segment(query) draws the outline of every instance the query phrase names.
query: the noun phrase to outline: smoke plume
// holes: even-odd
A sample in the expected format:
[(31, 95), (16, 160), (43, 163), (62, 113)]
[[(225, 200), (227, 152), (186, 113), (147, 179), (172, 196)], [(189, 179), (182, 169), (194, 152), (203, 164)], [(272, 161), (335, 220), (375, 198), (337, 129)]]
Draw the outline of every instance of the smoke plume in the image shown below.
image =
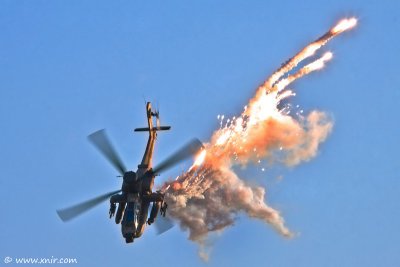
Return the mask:
[[(256, 164), (263, 160), (273, 163), (280, 163), (291, 167), (316, 156), (320, 144), (325, 141), (332, 129), (334, 122), (322, 111), (311, 111), (306, 117), (301, 114), (291, 115), (291, 107), (287, 105), (282, 107), (281, 101), (295, 94), (286, 87), (296, 80), (308, 74), (324, 67), (325, 63), (332, 59), (332, 52), (327, 52), (319, 56), (315, 55), (321, 47), (334, 37), (356, 25), (356, 18), (342, 20), (321, 37), (308, 45), (292, 58), (287, 61), (260, 86), (239, 116), (224, 120), (224, 116), (218, 116), (221, 127), (212, 134), (209, 142), (205, 144), (205, 149), (199, 153), (193, 165), (189, 170), (163, 186), (163, 190), (166, 194), (166, 201), (169, 205), (169, 215), (180, 223), (181, 228), (189, 232), (189, 239), (200, 244), (200, 254), (203, 258), (207, 258), (207, 238), (211, 232), (220, 232), (234, 224), (236, 217), (240, 214), (244, 214), (251, 218), (256, 218), (270, 225), (280, 234), (286, 237), (292, 237), (292, 233), (286, 226), (284, 220), (279, 211), (269, 206), (266, 202), (266, 192), (263, 187), (249, 185), (232, 170), (235, 165), (247, 166), (250, 162)], [(304, 60), (313, 56), (317, 58), (304, 66), (299, 66)]]

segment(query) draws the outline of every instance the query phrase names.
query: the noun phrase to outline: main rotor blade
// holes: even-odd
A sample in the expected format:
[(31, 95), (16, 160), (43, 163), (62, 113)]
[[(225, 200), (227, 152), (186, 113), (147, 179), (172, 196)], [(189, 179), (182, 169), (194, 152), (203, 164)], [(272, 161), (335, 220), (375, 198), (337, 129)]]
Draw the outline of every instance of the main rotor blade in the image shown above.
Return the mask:
[(89, 200), (61, 210), (57, 210), (57, 213), (62, 221), (66, 222), (78, 216), (106, 200), (113, 195), (118, 193), (122, 190), (119, 190), (111, 192), (99, 196)]
[(193, 139), (173, 154), (168, 158), (155, 167), (153, 170), (154, 173), (158, 173), (171, 167), (191, 156), (198, 152), (203, 146), (203, 145), (200, 140), (196, 139)]
[(165, 232), (169, 230), (174, 227), (174, 224), (172, 220), (167, 215), (166, 217), (162, 216), (158, 216), (155, 221), (154, 223), (157, 235), (160, 235)]
[(104, 129), (97, 131), (88, 136), (88, 138), (95, 146), (109, 161), (118, 171), (122, 176), (127, 170), (113, 147), (109, 139), (106, 134), (105, 129)]

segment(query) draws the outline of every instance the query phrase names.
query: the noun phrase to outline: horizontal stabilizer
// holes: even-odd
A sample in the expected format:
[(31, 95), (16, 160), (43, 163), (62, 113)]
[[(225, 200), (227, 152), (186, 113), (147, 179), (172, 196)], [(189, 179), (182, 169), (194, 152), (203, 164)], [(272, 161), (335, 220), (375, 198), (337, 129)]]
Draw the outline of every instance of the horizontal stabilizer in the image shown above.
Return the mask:
[[(171, 127), (169, 126), (160, 126), (158, 127), (152, 127), (152, 131), (157, 131), (170, 130)], [(143, 128), (137, 128), (133, 131), (138, 132), (142, 132), (146, 131), (147, 132), (151, 130), (147, 127)]]

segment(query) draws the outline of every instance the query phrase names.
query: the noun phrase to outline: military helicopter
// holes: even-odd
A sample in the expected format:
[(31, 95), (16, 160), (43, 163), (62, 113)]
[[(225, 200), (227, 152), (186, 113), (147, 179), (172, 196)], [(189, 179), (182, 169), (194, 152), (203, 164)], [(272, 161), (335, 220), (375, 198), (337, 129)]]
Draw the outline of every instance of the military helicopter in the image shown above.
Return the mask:
[[(95, 132), (87, 137), (93, 144), (115, 168), (123, 179), (122, 186), (120, 190), (113, 191), (61, 210), (56, 211), (62, 221), (66, 222), (78, 216), (106, 200), (110, 199), (110, 204), (109, 217), (112, 218), (115, 214), (115, 222), (121, 225), (122, 234), (125, 239), (126, 243), (131, 243), (143, 234), (146, 224), (150, 225), (155, 222), (156, 227), (159, 234), (167, 230), (172, 227), (171, 221), (166, 217), (167, 203), (164, 202), (164, 193), (160, 191), (153, 192), (154, 181), (156, 176), (160, 173), (193, 155), (199, 151), (203, 146), (201, 142), (197, 139), (193, 139), (169, 157), (154, 168), (152, 166), (152, 158), (156, 139), (158, 131), (170, 130), (171, 126), (160, 126), (159, 117), (159, 111), (152, 111), (151, 102), (146, 102), (146, 111), (148, 127), (142, 128), (136, 128), (134, 132), (148, 132), (149, 134), (147, 145), (143, 158), (136, 172), (127, 170), (112, 145), (104, 129)], [(162, 217), (156, 220), (157, 213), (161, 213)], [(149, 217), (148, 212), (151, 202), (152, 206)], [(153, 121), (156, 117), (156, 126), (153, 126)]]

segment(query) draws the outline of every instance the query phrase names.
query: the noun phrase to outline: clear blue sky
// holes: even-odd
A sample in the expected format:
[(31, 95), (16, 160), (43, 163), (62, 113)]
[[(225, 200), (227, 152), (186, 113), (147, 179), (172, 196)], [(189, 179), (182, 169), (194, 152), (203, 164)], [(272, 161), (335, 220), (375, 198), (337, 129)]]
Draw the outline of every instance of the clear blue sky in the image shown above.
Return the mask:
[[(252, 169), (247, 170), (257, 174), (257, 183), (267, 186), (268, 203), (281, 211), (290, 229), (300, 234), (292, 240), (283, 239), (271, 227), (244, 217), (216, 239), (209, 266), (400, 266), (400, 196), (399, 153), (400, 53), (400, 5), (398, 1), (339, 0), (326, 2), (313, 0), (294, 1), (122, 1), (31, 1), (2, 0), (0, 4), (0, 196), (0, 256), (2, 265), (4, 257), (77, 257), (80, 266), (205, 266), (197, 254), (197, 248), (178, 227), (159, 237), (150, 229), (132, 245), (126, 245), (120, 234), (120, 228), (108, 219), (108, 203), (102, 204), (91, 212), (67, 224), (61, 223), (54, 210), (104, 192), (118, 189), (120, 185), (115, 172), (86, 140), (87, 135), (98, 129), (107, 128), (127, 165), (135, 169), (143, 152), (147, 136), (132, 133), (133, 128), (144, 125), (144, 98), (159, 103), (163, 122), (173, 125), (173, 131), (159, 135), (155, 159), (160, 160), (184, 142), (194, 136), (206, 141), (218, 125), (217, 114), (237, 115), (258, 86), (272, 71), (306, 44), (321, 35), (341, 17), (354, 15), (359, 18), (359, 25), (355, 30), (332, 41), (328, 46), (334, 53), (334, 58), (325, 69), (291, 85), (298, 95), (290, 100), (307, 111), (318, 109), (328, 112), (336, 120), (333, 132), (312, 161), (290, 169), (279, 167), (270, 173)], [(165, 174), (160, 179), (175, 175), (183, 169), (183, 164)], [(284, 175), (283, 181), (276, 183), (276, 174)]]

